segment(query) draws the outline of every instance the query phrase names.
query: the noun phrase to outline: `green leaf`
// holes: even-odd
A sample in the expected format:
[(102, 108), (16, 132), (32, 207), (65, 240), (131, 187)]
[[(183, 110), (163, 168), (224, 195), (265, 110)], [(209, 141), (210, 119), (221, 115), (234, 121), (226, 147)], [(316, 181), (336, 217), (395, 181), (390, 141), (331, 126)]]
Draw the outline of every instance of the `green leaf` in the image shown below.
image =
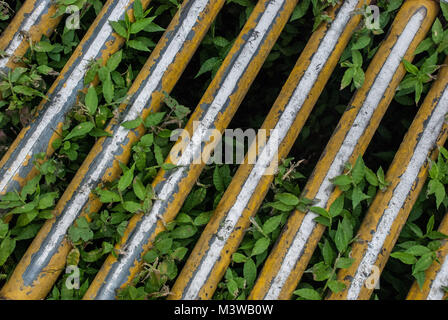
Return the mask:
[(434, 42), (434, 43), (439, 44), (443, 39), (443, 27), (439, 19), (437, 18), (432, 27), (432, 38)]
[(140, 0), (136, 0), (133, 7), (134, 18), (137, 20), (142, 19), (144, 16), (142, 4)]
[(255, 244), (253, 249), (252, 250), (251, 256), (255, 256), (260, 254), (266, 251), (269, 246), (270, 242), (270, 239), (265, 237), (261, 237), (263, 238), (258, 239)]
[(243, 263), (247, 261), (248, 259), (245, 255), (237, 252), (235, 253), (233, 253), (232, 257), (232, 261), (236, 262), (237, 263)]
[(109, 21), (114, 31), (119, 35), (124, 38), (127, 38), (128, 34), (127, 30), (126, 29), (120, 22), (116, 21)]
[(322, 247), (322, 255), (324, 259), (325, 264), (328, 265), (332, 265), (335, 258), (336, 258), (336, 254), (332, 247), (330, 243), (326, 238), (325, 241)]
[(137, 21), (131, 24), (130, 31), (131, 34), (136, 34), (143, 30), (146, 27), (151, 24), (155, 17), (148, 17), (150, 18), (145, 18)]
[(320, 300), (322, 299), (320, 295), (316, 290), (307, 288), (302, 288), (304, 289), (299, 289), (294, 291), (293, 293), (298, 296), (307, 300)]
[(4, 239), (3, 240), (0, 245), (0, 266), (3, 266), (10, 255), (11, 255), (15, 248), (16, 244), (16, 240), (15, 240), (8, 237)]
[(376, 175), (370, 168), (366, 167), (365, 168), (365, 177), (368, 183), (373, 186), (377, 187), (379, 184), (378, 179)]
[(105, 190), (97, 190), (97, 192), (100, 197), (100, 201), (103, 203), (107, 203), (120, 202), (121, 200), (119, 194), (115, 193), (115, 192), (104, 189)]
[(306, 13), (308, 9), (310, 4), (310, 0), (302, 0), (304, 1), (300, 1), (296, 6), (291, 16), (290, 21), (291, 22), (299, 19), (303, 17)]
[(331, 178), (332, 183), (337, 186), (346, 186), (351, 184), (352, 183), (352, 179), (350, 176), (346, 175), (341, 175), (336, 177), (332, 179)]
[(120, 50), (118, 51), (112, 55), (111, 55), (107, 61), (106, 66), (109, 70), (111, 72), (115, 70), (119, 65), (122, 59), (123, 53), (123, 52), (124, 51)]
[(352, 175), (353, 181), (355, 184), (359, 184), (364, 178), (365, 174), (365, 165), (363, 160), (362, 157), (358, 157), (352, 171)]
[(352, 46), (351, 49), (354, 50), (360, 50), (366, 47), (370, 44), (371, 38), (371, 37), (367, 35), (363, 35), (365, 36), (361, 36)]
[(107, 103), (112, 103), (114, 96), (114, 85), (109, 76), (103, 83), (103, 95)]
[(243, 274), (249, 288), (252, 287), (255, 281), (257, 273), (257, 269), (255, 264), (253, 260), (250, 258), (248, 258), (243, 267)]
[(353, 227), (350, 222), (349, 219), (345, 218), (343, 220), (338, 223), (338, 227), (336, 232), (334, 241), (339, 252), (344, 252), (347, 248), (353, 236)]
[(126, 201), (124, 202), (123, 203), (123, 208), (127, 211), (131, 213), (135, 213), (143, 210), (141, 204), (133, 201)]
[(282, 215), (278, 215), (276, 216), (270, 217), (263, 225), (263, 232), (266, 234), (268, 234), (272, 232), (278, 228), (280, 224), (282, 219)]
[(215, 187), (218, 192), (224, 192), (226, 188), (226, 184), (221, 174), (218, 166), (215, 166), (215, 168), (213, 174), (213, 183)]
[(438, 180), (431, 180), (428, 184), (428, 192), (427, 190), (428, 195), (434, 194), (436, 198), (436, 202), (437, 208), (438, 208), (445, 198), (446, 194), (445, 188), (443, 184)]
[(92, 122), (84, 122), (82, 123), (81, 123), (74, 128), (72, 130), (67, 136), (63, 139), (64, 141), (69, 140), (73, 138), (83, 136), (89, 133), (95, 126)]
[(146, 44), (142, 41), (136, 40), (129, 40), (131, 41), (127, 41), (127, 45), (132, 48), (141, 51), (150, 52), (150, 50)]
[(28, 212), (20, 214), (17, 220), (17, 221), (16, 225), (20, 227), (26, 226), (36, 218), (39, 212), (37, 210), (33, 210)]
[(406, 71), (414, 75), (417, 75), (419, 73), (419, 69), (414, 65), (405, 59), (403, 59), (403, 63), (405, 67)]
[(167, 254), (171, 248), (173, 244), (173, 239), (169, 238), (166, 238), (159, 241), (155, 244), (156, 249), (160, 251), (161, 254)]
[(153, 127), (156, 126), (161, 123), (164, 118), (166, 113), (164, 112), (158, 112), (156, 113), (152, 113), (148, 115), (144, 122), (145, 127), (148, 128), (148, 129)]
[(342, 90), (351, 84), (351, 83), (353, 79), (355, 69), (353, 68), (348, 68), (345, 72), (341, 82), (341, 85), (340, 90)]
[(422, 272), (428, 269), (431, 265), (433, 261), (433, 257), (432, 253), (428, 253), (428, 254), (423, 255), (416, 263), (413, 268), (412, 274), (414, 275), (420, 272)]
[(355, 209), (362, 201), (370, 198), (371, 197), (365, 194), (364, 194), (359, 186), (356, 186), (353, 190), (352, 197), (352, 201), (353, 209)]
[(46, 209), (53, 206), (55, 201), (56, 197), (58, 197), (58, 192), (51, 192), (43, 195), (39, 198), (38, 209)]
[(98, 105), (98, 97), (95, 88), (92, 86), (90, 86), (88, 90), (86, 95), (85, 100), (86, 107), (90, 115), (94, 115), (96, 112)]
[(329, 218), (331, 217), (329, 213), (324, 209), (320, 207), (314, 206), (315, 207), (310, 207), (310, 211), (311, 211), (320, 215), (324, 217)]
[(195, 226), (191, 225), (183, 225), (178, 227), (172, 231), (171, 236), (175, 239), (186, 239), (191, 237), (197, 232), (197, 228)]
[(198, 72), (195, 77), (196, 78), (205, 73), (213, 70), (215, 66), (221, 63), (221, 59), (218, 57), (213, 57), (208, 59), (203, 63), (202, 64), (199, 71)]
[(340, 214), (341, 214), (342, 211), (344, 207), (344, 194), (343, 194), (339, 196), (331, 205), (328, 212), (331, 217), (334, 218)]
[(295, 206), (299, 204), (299, 198), (294, 195), (290, 193), (278, 193), (275, 195), (275, 199), (278, 200), (284, 204), (290, 206)]
[(122, 126), (127, 129), (134, 129), (141, 125), (143, 122), (141, 118), (141, 117), (136, 118), (136, 119), (123, 122), (121, 125)]
[(431, 253), (431, 250), (426, 247), (425, 247), (421, 245), (416, 245), (407, 249), (405, 252), (410, 254), (414, 256), (422, 256), (426, 254)]
[(46, 41), (41, 41), (37, 43), (36, 43), (34, 47), (34, 50), (37, 52), (43, 52), (47, 53), (52, 51), (54, 48), (54, 46), (50, 43)]
[(135, 194), (139, 199), (143, 201), (145, 199), (146, 195), (145, 188), (143, 184), (140, 179), (141, 178), (136, 177), (134, 180), (133, 186), (133, 190)]
[(134, 176), (134, 174), (135, 164), (121, 176), (118, 183), (118, 189), (119, 191), (123, 191), (127, 188), (128, 188), (131, 183), (132, 183)]
[(409, 265), (415, 264), (417, 261), (417, 260), (414, 255), (404, 252), (392, 252), (390, 256), (394, 258), (398, 259), (402, 262)]
[(336, 268), (340, 268), (345, 269), (350, 267), (353, 263), (355, 259), (351, 258), (346, 258), (342, 257), (338, 259), (336, 263)]
[(346, 288), (346, 285), (343, 283), (336, 280), (332, 280), (328, 282), (328, 286), (333, 293), (338, 293), (342, 291)]

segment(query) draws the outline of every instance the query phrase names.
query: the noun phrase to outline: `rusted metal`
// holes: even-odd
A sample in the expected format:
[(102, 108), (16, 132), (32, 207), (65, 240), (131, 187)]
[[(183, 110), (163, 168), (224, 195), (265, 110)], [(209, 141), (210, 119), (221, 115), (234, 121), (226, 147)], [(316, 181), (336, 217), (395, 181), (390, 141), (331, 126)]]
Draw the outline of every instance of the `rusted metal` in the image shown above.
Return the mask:
[(134, 82), (128, 93), (129, 101), (120, 105), (120, 122), (115, 118), (105, 129), (113, 136), (100, 138), (94, 146), (62, 197), (57, 204), (54, 212), (58, 218), (47, 221), (23, 257), (10, 279), (1, 292), (4, 297), (12, 299), (33, 299), (45, 297), (65, 265), (66, 256), (72, 247), (64, 235), (77, 217), (96, 211), (101, 207), (101, 201), (90, 192), (100, 184), (112, 181), (118, 177), (121, 171), (119, 163), (128, 163), (132, 145), (141, 138), (145, 131), (143, 125), (131, 131), (120, 125), (141, 115), (144, 120), (149, 113), (157, 111), (161, 106), (163, 99), (163, 91), (170, 92), (179, 78), (223, 4), (224, 0), (190, 0), (185, 2), (174, 18)]
[[(37, 154), (43, 152), (48, 156), (53, 153), (52, 142), (61, 135), (62, 127), (66, 115), (75, 104), (78, 91), (84, 88), (83, 79), (91, 61), (101, 58), (105, 64), (110, 55), (117, 51), (124, 42), (124, 39), (114, 33), (109, 21), (116, 21), (124, 18), (125, 11), (133, 4), (133, 0), (121, 0), (115, 1), (109, 0), (93, 23), (65, 66), (47, 93), (47, 99), (43, 99), (39, 105), (37, 113), (33, 120), (30, 124), (23, 128), (0, 162), (0, 196), (7, 192), (20, 189), (25, 183), (37, 173), (34, 163)], [(141, 2), (145, 8), (150, 1), (146, 0)]]
[[(204, 150), (211, 150), (217, 143), (216, 139), (209, 139), (207, 129), (215, 129), (221, 132), (226, 128), (290, 16), (297, 2), (286, 0), (260, 0), (254, 9), (244, 27), (190, 119), (185, 129), (190, 135), (191, 139), (178, 141), (172, 150), (182, 150), (179, 157), (168, 157), (167, 163), (175, 163), (179, 167), (169, 171), (160, 171), (152, 184), (155, 191), (156, 199), (150, 212), (143, 214), (136, 214), (130, 221), (121, 242), (116, 248), (121, 254), (116, 259), (113, 255), (109, 256), (86, 294), (84, 299), (113, 299), (116, 294), (116, 290), (127, 285), (141, 268), (143, 255), (151, 246), (154, 239), (164, 228), (163, 224), (173, 220), (186, 197), (196, 181), (205, 165)], [(195, 161), (199, 155), (203, 161)], [(205, 145), (201, 151), (201, 144)]]
[[(170, 299), (206, 299), (211, 298), (241, 240), (250, 224), (250, 218), (257, 210), (264, 198), (273, 179), (272, 170), (277, 160), (286, 157), (297, 137), (344, 50), (361, 19), (361, 15), (353, 15), (354, 11), (364, 4), (364, 1), (349, 0), (333, 9), (331, 15), (334, 19), (330, 25), (324, 24), (313, 34), (265, 121), (257, 138), (250, 148), (249, 153), (258, 156), (255, 164), (248, 159), (248, 155), (236, 174), (195, 247), (171, 291)], [(261, 146), (265, 133), (269, 138), (265, 145)]]
[[(443, 67), (436, 81), (419, 110), (391, 164), (385, 179), (391, 183), (385, 192), (378, 192), (369, 209), (357, 234), (357, 239), (352, 246), (351, 257), (355, 259), (353, 263), (348, 269), (341, 269), (338, 275), (338, 279), (346, 284), (346, 289), (340, 293), (331, 295), (329, 299), (369, 299), (375, 287), (374, 283), (369, 279), (371, 275), (375, 276), (377, 281), (387, 261), (396, 241), (423, 186), (427, 177), (430, 164), (429, 158), (435, 159), (438, 154), (438, 147), (443, 146), (448, 136), (448, 127), (444, 120), (448, 112), (448, 67)], [(440, 286), (433, 282), (434, 288), (431, 288), (431, 276), (426, 281), (426, 291), (428, 295), (433, 297), (440, 296)], [(411, 294), (422, 297), (418, 285), (411, 290)], [(435, 274), (432, 269), (431, 274)]]
[[(438, 6), (432, 1), (420, 1), (410, 0), (405, 2), (398, 13), (387, 37), (379, 49), (368, 68), (363, 86), (358, 90), (327, 145), (301, 196), (311, 199), (316, 199), (316, 206), (328, 209), (331, 204), (339, 194), (339, 189), (335, 189), (330, 180), (343, 173), (345, 162), (351, 162), (363, 154), (379, 124), (405, 72), (404, 68), (401, 63), (402, 59), (412, 60), (415, 49), (430, 28), (438, 11)], [(289, 299), (296, 287), (326, 227), (314, 221), (316, 214), (312, 212), (301, 212), (296, 210), (291, 215), (282, 233), (267, 259), (251, 294), (249, 299)]]
[(25, 54), (29, 47), (31, 42), (36, 42), (40, 40), (43, 35), (49, 37), (60, 21), (62, 17), (52, 18), (57, 10), (55, 3), (50, 0), (27, 0), (22, 6), (6, 29), (5, 29), (0, 38), (0, 52), (4, 52), (4, 56), (0, 58), (0, 73), (6, 74), (12, 68), (16, 66), (16, 58), (20, 58)]

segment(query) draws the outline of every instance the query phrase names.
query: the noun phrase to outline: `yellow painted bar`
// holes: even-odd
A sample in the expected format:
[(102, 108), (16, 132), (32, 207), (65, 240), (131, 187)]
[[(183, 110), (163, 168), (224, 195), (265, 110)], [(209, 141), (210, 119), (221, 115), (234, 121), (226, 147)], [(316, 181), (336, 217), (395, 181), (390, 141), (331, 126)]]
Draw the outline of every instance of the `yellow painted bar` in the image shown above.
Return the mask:
[[(121, 122), (135, 119), (138, 114), (144, 119), (152, 112), (159, 110), (163, 101), (163, 91), (170, 92), (178, 80), (222, 6), (225, 0), (189, 0), (184, 2), (150, 56), (128, 92), (129, 101), (119, 106), (120, 124), (115, 117), (105, 130), (113, 135), (99, 139), (94, 146), (56, 206), (55, 211), (57, 218), (47, 221), (34, 240), (0, 294), (9, 299), (42, 299), (48, 294), (65, 265), (67, 255), (72, 245), (64, 237), (68, 228), (78, 216), (98, 211), (102, 204), (91, 191), (99, 185), (115, 180), (122, 173), (118, 163), (128, 163), (132, 145), (141, 138), (145, 131), (143, 125), (133, 130), (128, 130), (121, 126)], [(43, 261), (39, 257), (45, 256), (47, 260)]]
[[(344, 166), (347, 161), (352, 163), (358, 156), (363, 154), (367, 147), (391, 101), (399, 84), (405, 73), (405, 69), (400, 62), (403, 57), (409, 61), (413, 59), (413, 53), (418, 44), (423, 40), (438, 12), (438, 5), (433, 1), (428, 0), (424, 1), (407, 0), (398, 13), (387, 37), (373, 59), (367, 71), (364, 84), (356, 93), (333, 134), (311, 176), (302, 194), (303, 198), (318, 199), (317, 206), (328, 208), (338, 195), (338, 189), (334, 189), (330, 179), (342, 174)], [(296, 210), (291, 215), (283, 231), (265, 263), (265, 264), (248, 299), (289, 299), (296, 287), (326, 227), (314, 221), (316, 215), (312, 212), (301, 212)]]
[[(254, 215), (261, 204), (275, 176), (267, 172), (276, 160), (286, 157), (338, 62), (342, 53), (361, 19), (361, 15), (352, 15), (353, 11), (358, 9), (365, 4), (363, 0), (349, 0), (334, 8), (330, 14), (334, 21), (329, 24), (322, 24), (319, 28), (311, 37), (261, 128), (261, 132), (266, 132), (267, 137), (272, 137), (271, 129), (284, 132), (277, 142), (274, 137), (270, 140), (276, 148), (274, 158), (263, 162), (263, 155), (269, 142), (265, 143), (262, 139), (263, 133), (259, 133), (243, 163), (238, 170), (212, 216), (211, 220), (205, 229), (171, 291), (170, 299), (210, 299), (230, 263), (232, 254), (236, 251), (250, 223), (250, 217)], [(224, 234), (220, 240), (223, 242), (219, 249), (212, 244), (218, 234)], [(235, 225), (230, 226), (225, 221), (231, 215), (235, 215)], [(249, 157), (258, 159), (256, 163), (249, 161)], [(240, 203), (242, 199), (250, 198), (247, 203)], [(200, 276), (203, 272), (207, 276)], [(232, 230), (231, 233), (223, 230)], [(223, 238), (227, 235), (227, 241)]]
[[(426, 279), (421, 289), (416, 280), (410, 290), (407, 297), (407, 300), (441, 300), (447, 298), (447, 294), (442, 288), (448, 286), (447, 280), (447, 265), (448, 259), (446, 259), (448, 252), (448, 240), (442, 240), (442, 244), (436, 254), (439, 262), (435, 261), (425, 273)], [(438, 231), (448, 235), (448, 215), (445, 216), (438, 230)]]
[(62, 17), (52, 18), (55, 13), (57, 8), (54, 2), (50, 0), (27, 0), (16, 14), (11, 22), (1, 35), (0, 40), (0, 51), (5, 52), (6, 56), (0, 59), (0, 72), (5, 73), (10, 69), (16, 66), (14, 57), (22, 57), (26, 52), (31, 42), (35, 42), (39, 41), (43, 35), (49, 37), (60, 21)]
[(430, 164), (428, 157), (435, 159), (438, 154), (438, 146), (443, 146), (448, 136), (448, 126), (445, 121), (445, 117), (448, 112), (448, 68), (444, 66), (438, 76), (438, 79), (425, 99), (408, 131), (387, 172), (386, 179), (391, 183), (385, 192), (378, 192), (369, 209), (357, 234), (357, 239), (352, 246), (351, 257), (355, 259), (354, 263), (347, 269), (341, 269), (338, 275), (338, 279), (346, 284), (346, 290), (339, 293), (330, 295), (328, 299), (352, 299), (365, 300), (369, 299), (373, 291), (375, 282), (379, 279), (369, 279), (370, 274), (378, 278), (385, 265), (415, 202), (427, 178)]
[[(255, 7), (248, 20), (191, 117), (185, 129), (191, 137), (191, 141), (181, 140), (176, 143), (172, 150), (173, 157), (168, 157), (167, 163), (175, 163), (179, 167), (168, 172), (161, 170), (153, 182), (156, 198), (150, 211), (145, 214), (139, 213), (132, 218), (119, 245), (115, 248), (123, 253), (116, 258), (110, 255), (92, 283), (84, 298), (89, 299), (113, 299), (116, 295), (116, 290), (127, 285), (141, 268), (143, 255), (150, 249), (155, 238), (164, 229), (163, 222), (173, 221), (189, 192), (197, 180), (210, 154), (205, 150), (212, 150), (218, 142), (206, 136), (208, 129), (215, 129), (222, 133), (229, 123), (289, 18), (297, 2), (296, 0), (260, 0)], [(201, 142), (205, 144), (202, 150)], [(177, 155), (179, 150), (181, 155)]]
[[(114, 33), (109, 21), (116, 21), (124, 18), (124, 14), (128, 10), (131, 17), (133, 17), (131, 8), (134, 0), (108, 0), (97, 17), (49, 90), (46, 95), (49, 99), (43, 99), (39, 105), (36, 114), (30, 124), (23, 128), (4, 156), (0, 161), (0, 195), (19, 189), (38, 172), (33, 163), (37, 154), (44, 152), (48, 158), (53, 152), (52, 141), (61, 136), (62, 126), (66, 115), (76, 103), (78, 90), (84, 90), (84, 76), (87, 71), (91, 61), (102, 58), (105, 64), (109, 57), (119, 49), (124, 42), (123, 38)], [(141, 1), (144, 7), (148, 6), (149, 0)]]

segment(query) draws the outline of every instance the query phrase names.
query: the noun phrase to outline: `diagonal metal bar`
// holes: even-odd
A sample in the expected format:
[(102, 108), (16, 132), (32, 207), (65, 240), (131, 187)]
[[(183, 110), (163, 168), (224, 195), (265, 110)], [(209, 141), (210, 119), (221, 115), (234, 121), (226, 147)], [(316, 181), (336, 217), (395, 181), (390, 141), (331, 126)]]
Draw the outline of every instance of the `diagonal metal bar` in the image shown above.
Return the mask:
[[(171, 299), (204, 299), (211, 298), (231, 259), (250, 224), (250, 218), (257, 210), (261, 204), (273, 179), (273, 175), (269, 173), (277, 161), (287, 155), (336, 65), (354, 30), (361, 20), (361, 15), (353, 15), (354, 11), (365, 3), (360, 0), (347, 0), (342, 5), (335, 7), (331, 14), (334, 19), (330, 25), (322, 25), (312, 36), (300, 57), (264, 123), (245, 160), (235, 175), (231, 184), (215, 210), (211, 220), (205, 229), (172, 289)], [(262, 146), (264, 135), (269, 135), (269, 140)], [(256, 156), (257, 160), (255, 164), (248, 159)]]
[[(37, 115), (31, 123), (21, 131), (0, 162), (0, 195), (10, 191), (17, 190), (29, 179), (35, 175), (37, 171), (33, 163), (37, 154), (43, 152), (48, 156), (54, 152), (51, 146), (53, 141), (60, 136), (65, 116), (75, 103), (77, 98), (77, 92), (84, 88), (83, 79), (91, 61), (102, 57), (105, 64), (109, 56), (118, 50), (125, 40), (114, 33), (109, 21), (116, 21), (124, 18), (125, 11), (133, 4), (133, 0), (109, 0), (104, 6), (100, 13), (49, 90), (47, 94), (48, 99), (43, 99), (38, 108)], [(146, 0), (141, 2), (145, 8), (150, 1)]]
[(56, 11), (56, 5), (50, 0), (27, 0), (22, 6), (6, 29), (2, 34), (0, 38), (0, 51), (4, 52), (4, 56), (0, 57), (0, 74), (7, 74), (8, 70), (16, 66), (15, 57), (22, 57), (26, 52), (31, 42), (39, 41), (43, 35), (50, 36), (54, 29), (58, 24), (62, 17), (52, 18)]
[[(149, 213), (135, 215), (131, 220), (120, 245), (116, 247), (122, 253), (117, 257), (109, 256), (86, 294), (84, 299), (113, 299), (116, 295), (116, 290), (128, 284), (139, 270), (142, 264), (142, 256), (150, 248), (155, 236), (164, 230), (163, 223), (171, 221), (177, 214), (183, 202), (199, 176), (206, 162), (204, 158), (205, 150), (211, 150), (217, 143), (216, 139), (210, 139), (208, 129), (214, 129), (222, 132), (227, 126), (237, 109), (283, 28), (288, 20), (297, 2), (286, 0), (260, 0), (253, 10), (247, 22), (186, 126), (191, 139), (178, 141), (172, 150), (182, 150), (180, 157), (170, 157), (166, 160), (169, 164), (173, 160), (179, 167), (168, 172), (161, 170), (153, 183), (156, 199)], [(197, 161), (199, 156), (202, 161)]]
[(44, 298), (50, 290), (64, 266), (71, 245), (65, 237), (67, 231), (77, 217), (92, 212), (96, 212), (101, 206), (101, 201), (90, 192), (99, 185), (116, 179), (121, 171), (119, 163), (128, 163), (132, 145), (144, 134), (143, 125), (132, 131), (124, 128), (121, 123), (139, 117), (146, 118), (149, 113), (157, 111), (161, 107), (164, 91), (170, 92), (179, 78), (223, 4), (224, 0), (188, 0), (182, 5), (128, 92), (129, 101), (119, 106), (120, 121), (113, 119), (106, 129), (112, 136), (99, 139), (92, 149), (55, 208), (57, 218), (47, 221), (23, 257), (10, 279), (1, 292), (4, 297), (12, 299)]
[[(386, 110), (394, 95), (396, 89), (405, 73), (404, 68), (401, 63), (402, 59), (412, 60), (414, 50), (430, 28), (438, 11), (438, 6), (432, 1), (423, 1), (407, 0), (399, 11), (388, 35), (373, 59), (366, 73), (366, 78), (363, 86), (356, 93), (349, 107), (342, 117), (337, 128), (333, 134), (322, 155), (302, 194), (305, 198), (316, 199), (318, 207), (328, 208), (339, 194), (338, 189), (334, 189), (330, 179), (342, 174), (346, 162), (351, 162), (364, 153)], [(291, 215), (283, 231), (265, 263), (249, 299), (288, 299), (292, 295), (326, 227), (314, 221), (316, 214), (312, 212), (301, 212), (296, 210)]]
[[(358, 232), (357, 239), (352, 246), (351, 257), (355, 259), (354, 263), (347, 269), (341, 269), (338, 275), (338, 279), (346, 284), (346, 289), (338, 294), (332, 294), (328, 299), (368, 299), (373, 291), (375, 281), (367, 281), (373, 274), (377, 279), (382, 271), (415, 202), (426, 180), (430, 164), (428, 157), (435, 159), (438, 154), (437, 146), (442, 146), (448, 137), (448, 127), (445, 122), (445, 117), (448, 112), (448, 68), (444, 67), (432, 89), (426, 98), (394, 158), (385, 178), (392, 183), (385, 192), (378, 192), (370, 207)], [(375, 272), (374, 268), (378, 268)]]

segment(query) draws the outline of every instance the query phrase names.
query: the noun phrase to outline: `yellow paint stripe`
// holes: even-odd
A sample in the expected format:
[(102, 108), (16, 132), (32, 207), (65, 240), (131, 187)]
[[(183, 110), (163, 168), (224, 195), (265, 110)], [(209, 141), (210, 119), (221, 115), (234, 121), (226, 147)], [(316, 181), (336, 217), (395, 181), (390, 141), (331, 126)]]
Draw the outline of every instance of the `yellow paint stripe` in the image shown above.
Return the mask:
[[(244, 27), (190, 119), (185, 129), (191, 136), (199, 134), (195, 130), (195, 124), (205, 118), (213, 122), (208, 125), (205, 121), (200, 124), (222, 132), (228, 125), (289, 18), (297, 2), (296, 0), (275, 2), (267, 0), (260, 0), (256, 6)], [(162, 221), (166, 222), (173, 221), (189, 192), (197, 180), (205, 164), (204, 156), (200, 164), (190, 163), (180, 169), (172, 170), (173, 174), (161, 170), (153, 182), (154, 190), (165, 190), (170, 188), (168, 182), (175, 178), (178, 170), (184, 174), (175, 186), (176, 191), (171, 192), (166, 196), (158, 196), (150, 213), (135, 215), (131, 220), (120, 243), (115, 249), (119, 250), (126, 247), (125, 253), (117, 259), (110, 254), (85, 296), (84, 299), (109, 299), (115, 295), (115, 289), (126, 286), (141, 268), (143, 255), (150, 249), (155, 238), (164, 228)], [(282, 3), (282, 8), (275, 16), (263, 38), (253, 31), (259, 27), (258, 22), (264, 19), (264, 13), (269, 11), (268, 5), (276, 6)], [(240, 64), (248, 58), (241, 53), (249, 49), (249, 53), (256, 48), (253, 58), (249, 61), (247, 66), (243, 71)], [(177, 142), (172, 150), (185, 150), (189, 144), (185, 140)], [(212, 150), (218, 141), (206, 141), (201, 154), (208, 150)], [(229, 90), (227, 84), (236, 84), (230, 95), (223, 96), (223, 92)], [(233, 79), (234, 70), (242, 74)], [(214, 111), (210, 106), (220, 109), (214, 117)], [(172, 164), (170, 157), (166, 161)], [(221, 106), (221, 99), (225, 100)]]
[[(302, 194), (306, 198), (314, 199), (325, 180), (346, 137), (365, 102), (375, 81), (398, 39), (412, 17), (423, 8), (426, 9), (426, 17), (408, 48), (404, 57), (409, 61), (413, 59), (413, 52), (430, 28), (438, 10), (438, 6), (432, 1), (424, 1), (408, 0), (404, 4), (397, 15), (386, 40), (382, 44), (367, 70), (364, 85), (356, 93), (349, 107), (340, 120), (339, 124), (320, 159)], [(261, 299), (274, 297), (278, 299), (289, 299), (296, 287), (325, 229), (323, 225), (312, 223), (314, 214), (310, 212), (301, 212), (296, 210), (290, 217), (279, 239), (268, 257), (249, 299)], [(351, 163), (359, 156), (363, 154), (376, 130), (388, 106), (394, 95), (396, 89), (405, 73), (404, 67), (401, 65), (393, 76), (379, 102), (367, 126), (354, 146), (353, 151), (350, 155), (346, 155)], [(302, 248), (298, 253), (298, 258), (290, 262), (289, 273), (285, 273), (281, 269), (296, 238), (301, 239), (302, 231), (304, 239)], [(337, 197), (339, 192), (336, 188), (330, 196), (325, 206), (327, 209), (331, 204)], [(277, 282), (278, 278), (282, 278), (282, 282)]]
[[(338, 5), (329, 14), (334, 18), (339, 11), (338, 21), (330, 31), (330, 25), (322, 24), (312, 36), (300, 57), (272, 108), (261, 129), (269, 137), (270, 131), (279, 125), (285, 126), (288, 132), (281, 143), (275, 159), (282, 159), (287, 155), (336, 65), (351, 36), (361, 19), (361, 15), (356, 15), (351, 18), (351, 12), (363, 5), (365, 1), (346, 1), (346, 7), (342, 11)], [(249, 163), (247, 154), (244, 163), (240, 166), (231, 183), (217, 207), (210, 222), (205, 229), (172, 289), (172, 299), (183, 299), (188, 298), (188, 287), (194, 285), (201, 286), (200, 299), (207, 299), (211, 298), (231, 259), (232, 254), (238, 247), (250, 222), (249, 218), (255, 213), (262, 202), (274, 176), (266, 173), (258, 183), (248, 204), (237, 209), (238, 197), (248, 192), (245, 183), (249, 180), (249, 176), (258, 169), (253, 162)], [(230, 236), (219, 254), (219, 260), (214, 264), (205, 281), (193, 278), (202, 268), (206, 268), (204, 258), (210, 251), (210, 246), (212, 239), (221, 229), (226, 227), (223, 223), (231, 210), (238, 210), (238, 221)], [(281, 117), (288, 105), (299, 105), (303, 103), (291, 124), (286, 124), (285, 119)], [(260, 156), (262, 147), (255, 142), (251, 146), (249, 154)], [(309, 78), (310, 68), (316, 73), (318, 68), (322, 68), (313, 83)], [(258, 134), (257, 140), (260, 144), (262, 134)], [(328, 59), (324, 63), (320, 60), (328, 55)], [(298, 96), (306, 95), (306, 99), (302, 101)], [(302, 88), (310, 88), (308, 92)], [(337, 39), (331, 39), (337, 35)]]

